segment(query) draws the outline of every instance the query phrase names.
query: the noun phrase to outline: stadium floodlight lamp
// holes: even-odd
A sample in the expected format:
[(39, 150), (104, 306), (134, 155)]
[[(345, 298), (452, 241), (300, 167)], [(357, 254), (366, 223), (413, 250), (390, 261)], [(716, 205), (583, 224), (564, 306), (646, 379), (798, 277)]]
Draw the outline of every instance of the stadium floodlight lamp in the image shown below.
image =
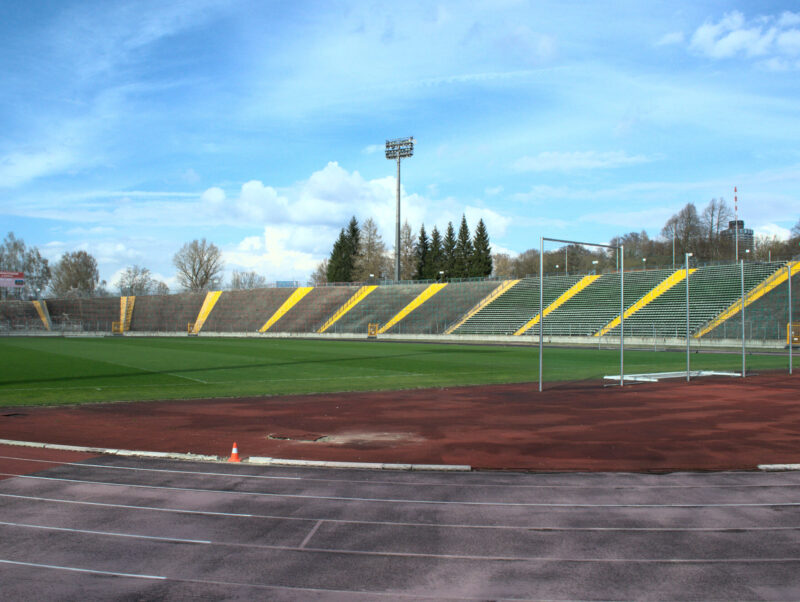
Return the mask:
[(642, 259), (644, 269), (646, 270), (646, 263), (647, 259), (648, 258), (644, 257)]
[(397, 159), (409, 157), (413, 156), (414, 145), (415, 141), (413, 137), (408, 137), (389, 140), (386, 141), (385, 154), (387, 159)]
[(415, 141), (413, 137), (386, 140), (385, 153), (386, 159), (397, 161), (396, 209), (396, 234), (395, 257), (395, 281), (399, 282), (400, 276), (400, 165), (401, 159), (413, 156), (413, 153)]

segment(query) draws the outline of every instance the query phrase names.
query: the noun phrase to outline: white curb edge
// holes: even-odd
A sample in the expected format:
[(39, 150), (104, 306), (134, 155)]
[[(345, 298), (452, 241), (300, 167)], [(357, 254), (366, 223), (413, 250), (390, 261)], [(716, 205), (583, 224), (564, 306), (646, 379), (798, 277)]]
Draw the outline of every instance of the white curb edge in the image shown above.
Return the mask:
[[(254, 456), (241, 461), (246, 464), (269, 466), (281, 466), (364, 469), (407, 471), (469, 472), (473, 469), (468, 465), (371, 463), (367, 462), (348, 462), (297, 460)], [(144, 451), (56, 444), (0, 439), (0, 445), (7, 445), (47, 449), (123, 456), (181, 460), (190, 461), (227, 462), (227, 459), (214, 455), (207, 455), (187, 453)]]
[(800, 471), (800, 464), (762, 464), (758, 465), (758, 469), (764, 471)]
[(324, 461), (285, 459), (253, 456), (244, 461), (256, 465), (312, 467), (370, 469), (405, 471), (433, 471), (456, 472), (468, 472), (472, 470), (470, 465), (423, 464), (381, 463)]

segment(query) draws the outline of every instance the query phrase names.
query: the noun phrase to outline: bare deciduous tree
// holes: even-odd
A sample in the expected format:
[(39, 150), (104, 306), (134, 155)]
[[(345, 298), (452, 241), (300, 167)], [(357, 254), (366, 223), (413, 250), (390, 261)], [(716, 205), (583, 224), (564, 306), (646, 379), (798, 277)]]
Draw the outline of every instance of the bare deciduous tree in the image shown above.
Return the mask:
[[(0, 270), (15, 271), (22, 271), (25, 276), (25, 283), (21, 290), (22, 295), (28, 297), (36, 297), (47, 288), (52, 274), (47, 259), (43, 258), (36, 247), (27, 248), (23, 240), (15, 237), (13, 232), (9, 232), (5, 239), (0, 247)], [(0, 289), (0, 294), (7, 296), (8, 289)]]
[(493, 263), (493, 275), (499, 278), (508, 279), (512, 277), (513, 271), (513, 263), (511, 258), (508, 254), (502, 253), (496, 253), (492, 255)]
[(200, 242), (196, 239), (190, 243), (186, 243), (174, 256), (173, 262), (177, 270), (177, 277), (179, 284), (187, 291), (202, 291), (219, 285), (220, 278), (224, 265), (220, 250), (212, 243), (207, 242), (204, 237)]
[(328, 263), (328, 259), (324, 258), (318, 265), (315, 271), (311, 276), (311, 281), (314, 286), (318, 286), (322, 285), (327, 284)]
[(115, 285), (119, 290), (121, 295), (127, 296), (148, 295), (155, 293), (160, 283), (151, 277), (149, 268), (134, 265), (125, 269), (119, 278)]
[(367, 281), (371, 274), (376, 278), (387, 277), (388, 271), (386, 248), (378, 231), (377, 226), (372, 218), (368, 218), (362, 225), (360, 234), (359, 247), (354, 272), (354, 281)]
[(727, 228), (729, 220), (733, 217), (733, 213), (727, 205), (724, 199), (719, 199), (713, 198), (703, 211), (700, 221), (706, 246), (705, 255), (711, 259), (717, 259), (725, 253), (720, 235), (721, 232)]
[(237, 271), (233, 271), (231, 276), (230, 289), (233, 290), (246, 290), (262, 288), (266, 288), (266, 278), (253, 271), (241, 272)]
[(410, 226), (407, 221), (401, 226), (400, 241), (400, 280), (409, 280), (413, 279), (417, 270), (417, 265), (415, 249), (416, 247), (416, 235), (412, 233)]
[(78, 251), (71, 253), (65, 253), (52, 270), (51, 290), (56, 297), (80, 297), (91, 296), (97, 292), (100, 281), (96, 258), (85, 251)]

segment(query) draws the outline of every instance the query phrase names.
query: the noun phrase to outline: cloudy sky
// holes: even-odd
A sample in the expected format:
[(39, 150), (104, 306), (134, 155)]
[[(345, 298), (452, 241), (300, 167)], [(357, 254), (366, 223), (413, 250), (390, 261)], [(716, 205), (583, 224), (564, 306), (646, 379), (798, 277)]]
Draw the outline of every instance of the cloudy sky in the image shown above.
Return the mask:
[(412, 135), (418, 140), (414, 157), (403, 162), (403, 214), (415, 231), (467, 217), (472, 228), (483, 217), (495, 251), (520, 252), (537, 245), (540, 236), (602, 242), (633, 229), (657, 236), (666, 219), (689, 201), (701, 208), (714, 196), (731, 202), (737, 185), (741, 217), (759, 233), (785, 236), (800, 217), (800, 11), (794, 1), (591, 2), (502, 0), (438, 2), (321, 1), (307, 2), (190, 0), (186, 2), (29, 0), (0, 2), (0, 237), (10, 230), (54, 261), (65, 251), (85, 249), (98, 259), (102, 277), (112, 284), (125, 266), (141, 264), (174, 287), (173, 255), (185, 241), (205, 237), (223, 249), (227, 270), (256, 270), (271, 280), (306, 280), (351, 215), (375, 219), (390, 246), (394, 239), (394, 166), (382, 156), (385, 139)]

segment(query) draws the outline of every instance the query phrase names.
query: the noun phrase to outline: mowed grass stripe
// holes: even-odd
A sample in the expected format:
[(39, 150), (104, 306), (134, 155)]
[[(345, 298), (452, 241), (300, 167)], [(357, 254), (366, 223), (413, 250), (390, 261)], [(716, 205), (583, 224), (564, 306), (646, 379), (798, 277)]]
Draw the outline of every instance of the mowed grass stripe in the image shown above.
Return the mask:
[[(376, 390), (536, 381), (538, 377), (538, 348), (522, 347), (287, 339), (161, 338), (0, 338), (0, 362), (7, 368), (0, 373), (0, 405), (54, 404), (125, 400), (149, 400), (206, 397), (224, 397)], [(545, 379), (550, 381), (597, 378), (620, 371), (618, 350), (576, 349), (545, 349)], [(626, 373), (684, 370), (686, 356), (681, 352), (625, 352)], [(742, 364), (739, 355), (693, 354), (693, 369), (737, 370)], [(786, 357), (750, 356), (748, 364), (752, 370), (787, 367)]]
[(141, 385), (144, 379), (153, 384), (168, 384), (180, 378), (177, 376), (120, 361), (117, 357), (107, 352), (91, 352), (91, 344), (86, 340), (63, 340), (49, 339), (45, 345), (41, 345), (42, 338), (39, 345), (14, 345), (15, 349), (10, 353), (0, 345), (0, 360), (8, 368), (0, 378), (0, 387), (31, 388), (41, 388), (43, 384), (65, 388), (76, 387), (118, 386), (121, 381), (137, 386)]

